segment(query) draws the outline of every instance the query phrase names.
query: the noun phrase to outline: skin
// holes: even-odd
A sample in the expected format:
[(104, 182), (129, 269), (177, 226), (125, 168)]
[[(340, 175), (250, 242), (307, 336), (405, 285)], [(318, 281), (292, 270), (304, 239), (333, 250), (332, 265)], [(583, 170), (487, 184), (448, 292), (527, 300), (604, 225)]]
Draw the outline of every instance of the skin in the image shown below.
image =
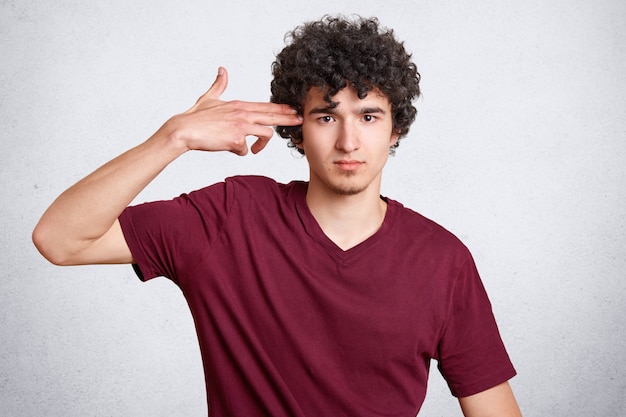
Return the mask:
[[(303, 149), (309, 164), (310, 177), (307, 200), (310, 209), (326, 235), (344, 250), (351, 248), (375, 233), (383, 222), (387, 204), (380, 198), (382, 171), (388, 159), (389, 149), (400, 137), (393, 129), (391, 106), (386, 96), (375, 90), (371, 92), (363, 99), (359, 99), (354, 89), (346, 88), (337, 93), (332, 99), (338, 105), (331, 109), (324, 99), (324, 91), (320, 89), (310, 89), (303, 107), (304, 120), (302, 126), (303, 140), (299, 147)], [(472, 396), (458, 398), (465, 417), (522, 417), (509, 383), (504, 383)]]
[[(220, 101), (220, 97), (228, 86), (228, 73), (220, 67), (216, 80), (207, 92), (187, 111), (171, 118), (147, 140), (107, 163), (62, 193), (44, 213), (33, 232), (33, 242), (45, 258), (57, 265), (130, 263), (134, 261), (122, 233), (118, 217), (131, 202), (169, 163), (190, 150), (215, 152), (226, 151), (241, 155), (261, 152), (273, 134), (272, 125), (293, 126), (302, 124), (303, 140), (300, 146), (304, 149), (310, 168), (310, 181), (306, 200), (314, 216), (328, 237), (344, 250), (351, 248), (376, 232), (382, 223), (387, 209), (386, 204), (380, 197), (382, 171), (388, 157), (390, 147), (399, 137), (392, 127), (390, 102), (376, 90), (372, 91), (362, 101), (350, 87), (339, 91), (332, 99), (340, 103), (332, 110), (323, 99), (323, 90), (311, 89), (303, 105), (303, 118), (287, 105), (238, 101)], [(465, 417), (521, 417), (520, 412), (508, 382), (475, 395), (458, 399)], [(257, 138), (249, 149), (245, 138), (251, 135)]]
[(465, 417), (523, 417), (509, 383), (506, 382), (497, 386), (474, 395), (458, 399), (462, 410)]
[(132, 263), (133, 259), (123, 236), (118, 220), (119, 215), (144, 188), (170, 163), (189, 150), (212, 151), (226, 151), (241, 155), (248, 154), (247, 136), (258, 137), (250, 149), (253, 153), (261, 152), (274, 133), (272, 125), (300, 125), (302, 121), (295, 111), (287, 105), (238, 101), (225, 102), (218, 99), (228, 86), (228, 74), (224, 68), (220, 68), (216, 80), (208, 91), (187, 111), (171, 118), (145, 142), (112, 160), (71, 187), (57, 198), (43, 215), (33, 232), (33, 242), (45, 258), (56, 265), (70, 265), (120, 263)]
[(389, 149), (398, 139), (398, 134), (393, 132), (391, 105), (385, 96), (376, 91), (371, 92), (363, 100), (359, 99), (354, 89), (348, 88), (339, 91), (332, 99), (339, 104), (332, 109), (324, 99), (324, 91), (316, 88), (309, 91), (303, 106), (304, 121), (302, 127), (303, 142), (299, 145), (304, 151), (309, 164), (310, 177), (307, 200), (310, 209), (326, 235), (344, 250), (351, 248), (376, 232), (382, 223), (386, 210), (386, 204), (380, 197), (382, 170), (388, 159)]

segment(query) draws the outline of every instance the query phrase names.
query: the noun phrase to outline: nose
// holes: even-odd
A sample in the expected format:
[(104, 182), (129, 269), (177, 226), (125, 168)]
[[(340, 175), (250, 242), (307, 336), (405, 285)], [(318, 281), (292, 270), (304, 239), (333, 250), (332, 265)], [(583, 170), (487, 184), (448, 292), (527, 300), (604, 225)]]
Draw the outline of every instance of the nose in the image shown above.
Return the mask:
[(360, 144), (358, 130), (353, 124), (347, 122), (343, 122), (335, 145), (337, 149), (347, 153), (353, 152), (359, 148)]

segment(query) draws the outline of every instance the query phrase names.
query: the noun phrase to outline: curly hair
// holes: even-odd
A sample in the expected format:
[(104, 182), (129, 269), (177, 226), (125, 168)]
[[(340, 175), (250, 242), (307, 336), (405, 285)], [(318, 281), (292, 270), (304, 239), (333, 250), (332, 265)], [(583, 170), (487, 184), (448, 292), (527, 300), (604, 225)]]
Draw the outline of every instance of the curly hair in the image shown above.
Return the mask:
[[(407, 134), (417, 112), (411, 102), (420, 95), (420, 74), (403, 44), (396, 39), (393, 30), (379, 27), (378, 18), (365, 19), (360, 17), (350, 20), (344, 17), (325, 16), (321, 20), (305, 23), (287, 34), (285, 38), (288, 44), (277, 56), (272, 65), (271, 102), (289, 104), (302, 114), (304, 100), (310, 88), (317, 87), (326, 90), (325, 99), (331, 107), (338, 105), (331, 100), (337, 92), (349, 85), (356, 90), (359, 98), (364, 99), (368, 92), (376, 88), (386, 95), (390, 102), (393, 115), (393, 130), (402, 138)], [(303, 150), (295, 146), (302, 142), (302, 126), (277, 126), (276, 130), (280, 136), (289, 140), (288, 145), (303, 154)], [(400, 141), (396, 141), (389, 151), (393, 154)]]

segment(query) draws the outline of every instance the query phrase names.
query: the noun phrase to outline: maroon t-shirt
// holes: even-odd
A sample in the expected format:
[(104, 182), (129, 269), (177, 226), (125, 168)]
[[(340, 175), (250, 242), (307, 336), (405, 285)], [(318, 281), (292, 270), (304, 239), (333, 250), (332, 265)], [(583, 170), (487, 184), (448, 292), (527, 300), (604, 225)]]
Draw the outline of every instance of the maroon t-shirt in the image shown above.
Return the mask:
[(235, 177), (170, 201), (152, 202), (126, 209), (119, 220), (143, 280), (166, 275), (181, 288), (194, 318), (204, 365), (210, 416), (351, 416), (416, 416), (425, 397), (430, 360), (435, 359), (454, 396), (467, 396), (488, 389), (516, 375), (499, 335), (486, 294), (468, 250), (457, 238), (435, 223), (389, 199), (386, 216), (380, 229), (364, 242), (344, 252), (324, 234), (306, 205), (307, 182), (294, 182), (284, 185), (263, 177)]

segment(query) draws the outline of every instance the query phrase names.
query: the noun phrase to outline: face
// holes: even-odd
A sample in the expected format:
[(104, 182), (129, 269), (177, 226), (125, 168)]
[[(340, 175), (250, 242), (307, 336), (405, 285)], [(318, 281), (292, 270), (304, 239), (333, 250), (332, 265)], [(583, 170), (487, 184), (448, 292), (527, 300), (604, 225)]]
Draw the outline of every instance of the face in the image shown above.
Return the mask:
[(370, 91), (364, 99), (359, 99), (354, 89), (347, 87), (338, 92), (331, 100), (339, 104), (332, 109), (324, 99), (324, 91), (318, 88), (312, 88), (308, 93), (303, 106), (302, 142), (299, 146), (304, 150), (310, 169), (310, 187), (340, 195), (353, 195), (369, 191), (378, 198), (383, 168), (388, 158), (390, 147), (398, 140), (398, 135), (393, 132), (391, 105), (386, 96), (376, 89)]

